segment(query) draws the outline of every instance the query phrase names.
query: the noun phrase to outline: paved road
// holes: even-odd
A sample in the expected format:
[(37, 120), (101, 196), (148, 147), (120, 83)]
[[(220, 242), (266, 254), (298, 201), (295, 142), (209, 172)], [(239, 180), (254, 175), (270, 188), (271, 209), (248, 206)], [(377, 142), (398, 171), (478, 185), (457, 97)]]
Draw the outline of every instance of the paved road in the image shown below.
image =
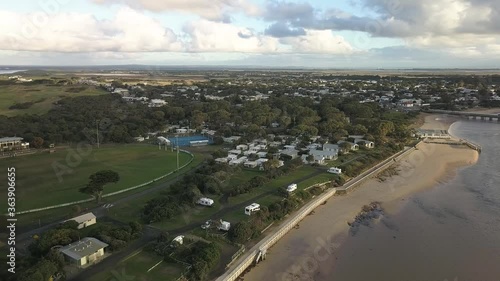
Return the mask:
[[(159, 191), (166, 188), (180, 179), (182, 178), (180, 176), (165, 182), (159, 183), (151, 187), (144, 189), (139, 192), (132, 193), (120, 199), (110, 202), (106, 203), (111, 204), (114, 206), (128, 202), (144, 196), (149, 194), (153, 192)], [(31, 243), (33, 235), (42, 233), (52, 228), (62, 222), (58, 220), (51, 223), (45, 225), (41, 227), (24, 232), (17, 235), (16, 239), (16, 243), (21, 249), (27, 246)], [(107, 209), (103, 207), (104, 203), (103, 205), (87, 210), (89, 212), (93, 212), (97, 218), (107, 216)], [(204, 163), (201, 163), (195, 167), (191, 168), (192, 169), (186, 173), (191, 173), (198, 167)], [(187, 174), (181, 170), (180, 175)], [(112, 201), (112, 196), (108, 198)]]
[[(73, 281), (88, 281), (94, 275), (116, 267), (116, 265), (124, 258), (143, 247), (157, 237), (163, 230), (150, 226), (145, 226), (143, 235), (140, 239), (135, 241), (123, 250), (111, 255), (97, 264), (96, 264), (70, 279)], [(203, 221), (208, 220), (208, 219), (215, 220), (222, 218), (229, 213), (238, 210), (243, 210), (243, 208), (260, 199), (276, 192), (276, 190), (272, 190), (259, 195), (244, 202), (234, 205), (230, 207), (224, 208), (201, 221), (195, 221), (168, 232), (172, 237), (189, 231), (196, 228), (199, 228)], [(315, 172), (299, 179), (293, 182), (298, 183), (302, 182), (322, 173), (326, 170), (318, 168)]]

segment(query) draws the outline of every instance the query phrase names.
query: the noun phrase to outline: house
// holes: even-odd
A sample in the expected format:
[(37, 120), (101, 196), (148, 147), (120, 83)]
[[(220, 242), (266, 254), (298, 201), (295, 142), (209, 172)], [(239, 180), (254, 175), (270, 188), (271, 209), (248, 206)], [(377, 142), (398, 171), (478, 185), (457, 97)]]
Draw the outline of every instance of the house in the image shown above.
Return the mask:
[(232, 136), (230, 137), (226, 137), (228, 138), (224, 137), (223, 140), (224, 142), (229, 143), (233, 143), (237, 141), (242, 137), (238, 136)]
[(345, 141), (339, 141), (338, 143), (339, 145), (343, 143), (346, 143), (350, 144), (350, 150), (354, 151), (359, 150), (359, 145), (357, 144)]
[(236, 147), (237, 150), (242, 150), (240, 151), (247, 150), (248, 150), (248, 145), (242, 144), (238, 145)]
[(152, 107), (161, 107), (168, 104), (167, 103), (167, 102), (163, 100), (159, 99), (151, 99), (149, 105), (147, 106)]
[(219, 164), (223, 164), (228, 163), (229, 159), (227, 158), (216, 158), (214, 161)]
[(281, 155), (285, 155), (291, 157), (293, 159), (297, 158), (298, 157), (298, 153), (299, 151), (295, 149), (285, 149), (280, 152)]
[(339, 149), (339, 145), (335, 144), (324, 144), (323, 147), (323, 151), (332, 151), (337, 153), (338, 155)]
[(229, 154), (238, 155), (239, 155), (243, 152), (241, 150), (235, 149), (233, 150), (228, 151)]
[(256, 153), (259, 158), (266, 158), (268, 153), (266, 152), (258, 152)]
[(371, 148), (370, 149), (375, 147), (375, 143), (374, 142), (363, 139), (355, 139), (355, 143), (361, 146), (363, 146), (367, 148)]
[(213, 205), (214, 204), (214, 200), (213, 200), (209, 198), (200, 198), (197, 202), (197, 204), (205, 206), (209, 206), (209, 207)]
[(247, 215), (251, 215), (251, 214), (256, 212), (260, 210), (260, 205), (256, 203), (252, 203), (252, 204), (246, 207), (245, 208), (245, 214)]
[(91, 237), (86, 237), (76, 242), (71, 244), (70, 244), (59, 249), (59, 250), (70, 262), (75, 264), (79, 267), (83, 267), (94, 263), (100, 260), (104, 255), (104, 248), (109, 245), (95, 238)]
[(327, 160), (333, 160), (337, 159), (338, 155), (338, 152), (334, 151), (324, 150), (310, 150), (309, 153), (309, 155), (323, 157)]
[(176, 129), (176, 134), (186, 134), (188, 131), (188, 129), (184, 128), (178, 128), (180, 129)]
[(96, 216), (91, 212), (73, 218), (65, 221), (65, 222), (70, 221), (76, 221), (78, 224), (78, 229), (81, 229), (94, 224), (96, 223)]
[(255, 168), (260, 165), (259, 164), (257, 161), (256, 161), (248, 161), (244, 163), (244, 167), (249, 168)]
[(23, 138), (19, 137), (3, 137), (5, 138), (0, 138), (0, 150), (1, 152), (6, 151), (19, 150), (24, 149), (28, 149), (30, 144), (26, 142), (22, 142)]
[(146, 139), (144, 137), (140, 136), (138, 137), (134, 137), (134, 140), (138, 142), (142, 142)]

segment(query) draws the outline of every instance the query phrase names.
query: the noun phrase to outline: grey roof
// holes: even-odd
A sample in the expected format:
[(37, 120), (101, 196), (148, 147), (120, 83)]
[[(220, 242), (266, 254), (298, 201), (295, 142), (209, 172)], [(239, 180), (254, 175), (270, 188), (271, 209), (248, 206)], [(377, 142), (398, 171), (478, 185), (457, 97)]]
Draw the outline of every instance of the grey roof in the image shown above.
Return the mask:
[(109, 245), (95, 238), (91, 237), (86, 237), (78, 241), (63, 247), (59, 251), (73, 259), (78, 260), (84, 257), (92, 254), (96, 252), (100, 249), (104, 248)]
[(317, 156), (315, 155), (322, 156), (336, 156), (337, 154), (337, 153), (333, 151), (317, 150), (310, 150), (309, 153), (310, 155)]
[(0, 138), (0, 142), (18, 141), (20, 141), (24, 139), (20, 137), (3, 137), (5, 138)]
[(81, 223), (88, 221), (92, 219), (94, 219), (97, 217), (91, 212), (73, 218), (67, 221), (73, 220), (80, 224)]
[(339, 145), (335, 144), (324, 144), (323, 147), (324, 151), (326, 149), (334, 149), (338, 150), (339, 149)]

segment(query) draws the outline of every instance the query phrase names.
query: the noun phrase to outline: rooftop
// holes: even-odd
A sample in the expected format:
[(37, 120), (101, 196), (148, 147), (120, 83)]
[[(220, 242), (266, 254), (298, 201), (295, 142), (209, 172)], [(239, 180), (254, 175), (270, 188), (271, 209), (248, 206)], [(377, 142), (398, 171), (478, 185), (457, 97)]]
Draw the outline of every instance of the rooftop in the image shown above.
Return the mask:
[(97, 217), (91, 212), (76, 217), (69, 220), (73, 220), (79, 223), (82, 223), (88, 221), (92, 219), (94, 219)]
[(96, 252), (100, 249), (104, 248), (109, 245), (95, 238), (91, 237), (86, 237), (76, 242), (63, 247), (59, 250), (66, 255), (73, 259), (78, 260), (84, 257), (92, 254)]
[(5, 138), (0, 138), (0, 142), (5, 142), (16, 141), (20, 141), (24, 139), (20, 137), (3, 137)]

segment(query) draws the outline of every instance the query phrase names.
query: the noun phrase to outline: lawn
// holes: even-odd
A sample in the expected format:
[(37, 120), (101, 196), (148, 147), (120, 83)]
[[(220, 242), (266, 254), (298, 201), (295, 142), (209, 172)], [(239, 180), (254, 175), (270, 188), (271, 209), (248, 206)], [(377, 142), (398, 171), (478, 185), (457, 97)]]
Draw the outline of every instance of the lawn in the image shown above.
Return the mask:
[[(97, 274), (93, 276), (89, 276), (89, 280), (100, 281), (109, 281), (116, 280), (120, 277), (127, 278), (123, 280), (148, 281), (163, 280), (167, 281), (176, 280), (181, 276), (183, 269), (179, 264), (173, 264), (162, 261), (163, 258), (147, 251), (144, 250), (138, 253), (135, 253), (123, 259), (113, 268), (107, 271)], [(158, 264), (161, 260), (162, 262)]]
[[(0, 85), (0, 115), (13, 116), (25, 114), (43, 114), (47, 112), (52, 108), (54, 103), (64, 97), (73, 97), (99, 95), (106, 94), (107, 92), (101, 89), (91, 86), (75, 85), (61, 86), (41, 85), (16, 84), (14, 85)], [(9, 107), (17, 103), (25, 103), (27, 102), (35, 102), (32, 106), (26, 109), (9, 109)]]
[(312, 186), (316, 184), (323, 183), (331, 181), (331, 179), (335, 177), (333, 174), (330, 174), (325, 171), (325, 173), (324, 174), (320, 174), (316, 176), (306, 180), (302, 182), (300, 182), (300, 184), (298, 187), (298, 189), (304, 189), (308, 187)]
[[(110, 184), (105, 187), (104, 194), (114, 192), (146, 182), (176, 169), (176, 152), (160, 150), (155, 146), (134, 144), (103, 147), (98, 149), (94, 148), (88, 155), (79, 155), (71, 148), (59, 150), (53, 154), (42, 153), (14, 158), (2, 159), (2, 169), (12, 166), (16, 168), (16, 206), (18, 211), (48, 206), (90, 198), (90, 196), (79, 192), (79, 189), (87, 184), (90, 175), (100, 170), (110, 169), (120, 173), (120, 181), (115, 184)], [(179, 153), (180, 166), (187, 163), (192, 156), (184, 153)], [(54, 168), (58, 163), (59, 170), (69, 172), (58, 177)], [(6, 188), (0, 191), (0, 197), (6, 197)], [(0, 203), (0, 208), (6, 209), (6, 201)]]
[[(79, 214), (75, 212), (75, 205), (71, 206), (58, 208), (32, 213), (23, 214), (17, 216), (19, 226), (24, 227), (29, 227), (33, 228), (42, 225), (56, 221), (70, 218)], [(124, 202), (109, 209), (109, 216), (115, 219), (126, 223), (132, 221), (139, 221), (139, 211), (144, 205), (148, 201), (158, 196), (161, 191), (157, 191), (140, 197), (134, 200)], [(188, 172), (204, 160), (201, 155), (195, 154), (195, 158), (186, 168), (182, 169), (179, 173), (175, 173), (153, 184), (155, 185), (170, 181)], [(101, 203), (113, 202), (122, 198), (141, 191), (152, 186), (150, 185), (130, 191), (104, 198)], [(91, 208), (98, 205), (95, 201), (79, 204), (78, 203), (78, 208), (82, 210), (86, 208)]]

